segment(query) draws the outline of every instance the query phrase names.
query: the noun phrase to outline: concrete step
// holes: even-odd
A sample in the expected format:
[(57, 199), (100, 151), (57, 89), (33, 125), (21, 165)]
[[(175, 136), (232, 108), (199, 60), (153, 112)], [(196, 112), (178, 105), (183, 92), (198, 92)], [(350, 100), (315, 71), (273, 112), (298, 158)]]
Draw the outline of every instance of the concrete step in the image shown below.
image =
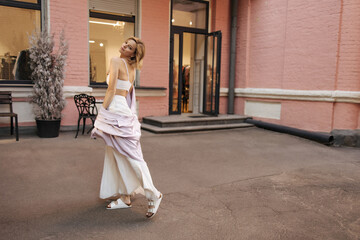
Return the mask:
[(153, 125), (161, 128), (176, 127), (194, 126), (213, 125), (218, 125), (222, 124), (226, 125), (229, 124), (233, 124), (244, 123), (245, 119), (250, 117), (239, 115), (226, 115), (226, 114), (215, 116), (211, 116), (199, 114), (197, 115), (190, 114), (190, 115), (183, 114), (181, 115), (175, 115), (155, 117), (144, 117), (141, 121), (145, 124)]
[(145, 123), (141, 123), (141, 128), (148, 131), (156, 133), (169, 133), (184, 132), (197, 131), (216, 130), (221, 129), (242, 128), (251, 127), (255, 126), (253, 124), (243, 123), (222, 124), (201, 125), (195, 126), (188, 126), (168, 127), (160, 127), (152, 125)]

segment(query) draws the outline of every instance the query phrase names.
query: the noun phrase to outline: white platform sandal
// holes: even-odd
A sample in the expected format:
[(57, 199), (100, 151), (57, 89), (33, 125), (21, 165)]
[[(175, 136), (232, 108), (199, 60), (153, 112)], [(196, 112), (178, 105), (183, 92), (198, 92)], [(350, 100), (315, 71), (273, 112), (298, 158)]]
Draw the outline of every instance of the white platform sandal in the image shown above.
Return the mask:
[(117, 209), (130, 208), (132, 206), (131, 203), (129, 204), (124, 203), (121, 199), (121, 198), (116, 199), (118, 200), (113, 201), (109, 204), (110, 206), (109, 208), (107, 205), (106, 209)]
[(157, 212), (158, 209), (161, 202), (163, 198), (163, 194), (161, 193), (160, 192), (160, 197), (158, 199), (154, 200), (148, 200), (148, 210), (146, 214), (147, 219), (148, 218), (150, 218), (154, 217)]

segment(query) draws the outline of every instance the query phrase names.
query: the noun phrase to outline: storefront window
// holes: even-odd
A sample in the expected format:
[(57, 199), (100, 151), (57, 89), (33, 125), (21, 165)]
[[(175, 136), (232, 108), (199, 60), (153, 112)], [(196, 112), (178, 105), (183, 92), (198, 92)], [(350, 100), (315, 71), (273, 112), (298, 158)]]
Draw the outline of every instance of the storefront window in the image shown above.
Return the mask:
[[(40, 31), (41, 27), (41, 17), (40, 10), (29, 9), (18, 7), (13, 7), (0, 5), (0, 30), (1, 34), (0, 43), (0, 83), (22, 83), (26, 82), (31, 83), (30, 76), (31, 74), (28, 62), (29, 58), (27, 49), (29, 48), (29, 36), (35, 31)], [(36, 1), (26, 1), (29, 2), (38, 2)]]
[(20, 2), (32, 3), (37, 4), (38, 2), (38, 0), (13, 0), (11, 1)]
[(173, 0), (172, 23), (173, 26), (179, 26), (191, 28), (205, 29), (207, 25), (207, 3), (185, 0)]
[(130, 22), (128, 17), (102, 14), (102, 18), (95, 17), (91, 17), (91, 13), (90, 11), (89, 26), (89, 50), (90, 54), (89, 59), (90, 85), (101, 85), (106, 84), (106, 76), (108, 71), (111, 58), (120, 55), (119, 50), (123, 42), (129, 37), (134, 36), (135, 26), (134, 21)]

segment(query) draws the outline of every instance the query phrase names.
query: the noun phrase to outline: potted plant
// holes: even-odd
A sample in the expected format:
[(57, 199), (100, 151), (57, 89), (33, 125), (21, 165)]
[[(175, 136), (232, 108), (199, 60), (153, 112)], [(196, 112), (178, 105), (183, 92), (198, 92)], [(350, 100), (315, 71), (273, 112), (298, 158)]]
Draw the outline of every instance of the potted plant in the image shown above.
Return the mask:
[(63, 93), (63, 86), (65, 75), (66, 60), (68, 52), (68, 45), (64, 35), (64, 31), (61, 32), (58, 44), (57, 52), (54, 52), (54, 34), (50, 34), (46, 29), (41, 32), (35, 32), (29, 37), (30, 49), (29, 47), (30, 58), (31, 78), (34, 82), (32, 95), (30, 101), (33, 105), (33, 108), (36, 121), (38, 136), (47, 138), (52, 137), (57, 137), (59, 134), (61, 118), (61, 113), (65, 106), (66, 102)]

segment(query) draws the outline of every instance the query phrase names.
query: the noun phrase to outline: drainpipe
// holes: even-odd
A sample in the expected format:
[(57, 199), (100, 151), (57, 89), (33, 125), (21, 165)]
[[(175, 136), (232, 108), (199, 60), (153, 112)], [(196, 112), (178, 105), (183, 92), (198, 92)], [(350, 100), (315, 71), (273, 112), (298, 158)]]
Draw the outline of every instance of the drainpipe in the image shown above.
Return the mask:
[(284, 126), (265, 122), (251, 119), (246, 119), (245, 122), (248, 123), (253, 124), (257, 127), (262, 128), (269, 130), (293, 135), (311, 140), (316, 141), (320, 143), (328, 145), (332, 145), (334, 142), (334, 136), (331, 134), (315, 132), (308, 131), (300, 129)]
[(228, 107), (228, 114), (234, 114), (234, 98), (235, 78), (235, 74), (236, 52), (236, 47), (237, 25), (237, 16), (238, 4), (238, 0), (231, 0), (231, 33), (230, 54), (230, 61), (229, 72), (229, 76)]

